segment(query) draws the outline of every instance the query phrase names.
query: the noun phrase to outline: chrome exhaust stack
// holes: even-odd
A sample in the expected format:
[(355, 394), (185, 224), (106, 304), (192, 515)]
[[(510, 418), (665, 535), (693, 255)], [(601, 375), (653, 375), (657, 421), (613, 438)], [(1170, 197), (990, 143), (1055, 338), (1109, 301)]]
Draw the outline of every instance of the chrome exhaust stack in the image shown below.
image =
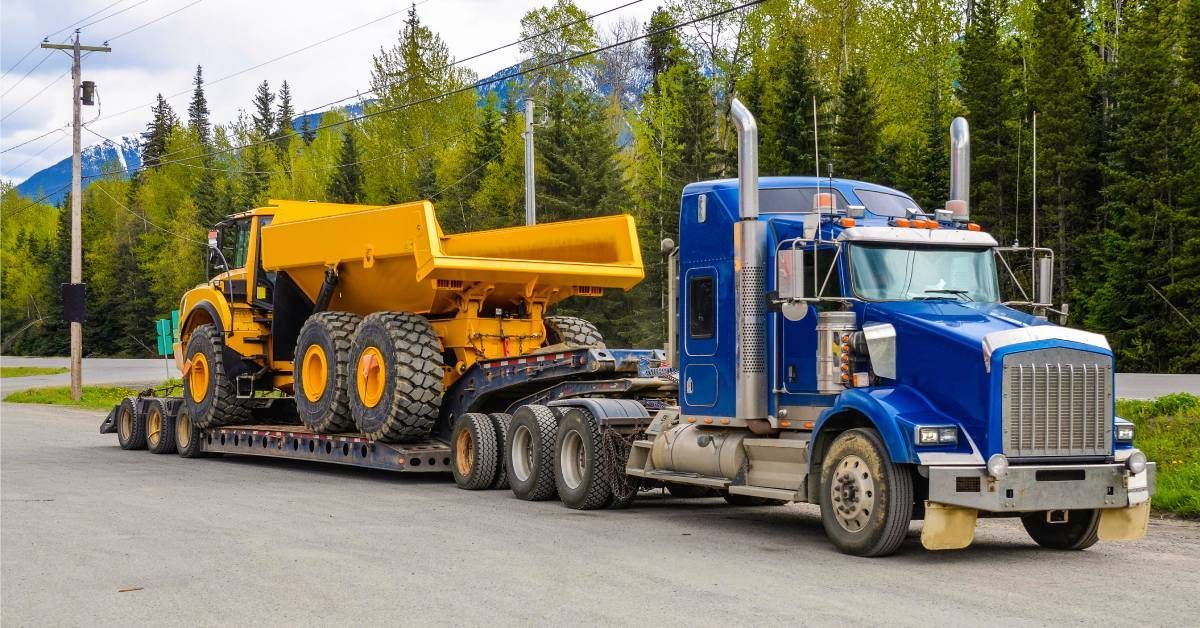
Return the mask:
[(739, 220), (735, 226), (734, 239), (734, 272), (736, 279), (736, 316), (737, 332), (736, 355), (737, 370), (735, 392), (736, 418), (741, 421), (767, 418), (767, 388), (765, 362), (766, 350), (765, 317), (765, 266), (766, 224), (758, 220), (759, 208), (758, 179), (758, 133), (756, 120), (752, 114), (736, 97), (731, 103), (731, 115), (737, 131), (738, 145)]
[(969, 222), (970, 162), (970, 150), (969, 127), (966, 119), (962, 117), (957, 117), (951, 122), (950, 133), (950, 194), (946, 206), (955, 221), (962, 222)]

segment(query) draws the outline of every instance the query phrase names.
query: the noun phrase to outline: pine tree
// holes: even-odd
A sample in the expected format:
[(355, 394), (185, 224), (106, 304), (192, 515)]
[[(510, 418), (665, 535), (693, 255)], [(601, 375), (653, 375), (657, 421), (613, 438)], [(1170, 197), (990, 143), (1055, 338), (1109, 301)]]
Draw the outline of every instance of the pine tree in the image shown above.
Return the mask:
[(152, 108), (152, 119), (142, 134), (141, 160), (144, 168), (157, 168), (161, 158), (167, 151), (167, 144), (171, 133), (177, 122), (174, 112), (162, 95), (158, 94), (155, 104)]
[(925, 122), (924, 144), (921, 154), (921, 168), (917, 185), (912, 191), (915, 199), (928, 213), (944, 206), (949, 190), (949, 156), (948, 127), (940, 88), (935, 80), (930, 90)]
[(312, 144), (316, 137), (316, 132), (311, 126), (308, 113), (304, 112), (301, 119), (301, 129), (300, 136), (306, 146)]
[(650, 77), (650, 93), (657, 93), (659, 89), (659, 77), (671, 67), (680, 61), (683, 51), (676, 31), (671, 28), (675, 26), (675, 21), (670, 11), (661, 7), (655, 9), (645, 27), (646, 31), (649, 35), (645, 41), (645, 51), (646, 69)]
[(193, 83), (194, 87), (192, 99), (188, 109), (188, 127), (197, 138), (202, 148), (208, 148), (211, 143), (211, 126), (209, 117), (210, 113), (203, 88), (204, 84), (201, 65), (197, 65)]
[(329, 183), (327, 194), (331, 202), (348, 203), (356, 203), (361, 202), (363, 195), (364, 181), (362, 168), (359, 163), (360, 157), (355, 141), (354, 133), (350, 128), (343, 132), (343, 139), (338, 159), (338, 165)]
[(877, 102), (868, 80), (865, 65), (852, 63), (841, 86), (838, 102), (836, 122), (832, 133), (830, 150), (835, 174), (842, 177), (876, 181), (880, 178), (880, 154), (881, 148), (880, 129), (877, 117)]
[(1005, 208), (1010, 206), (1011, 168), (1010, 163), (1014, 149), (1006, 131), (1006, 123), (1013, 115), (1009, 91), (1008, 60), (1000, 38), (1000, 21), (1004, 15), (1006, 0), (976, 0), (972, 20), (967, 29), (962, 55), (962, 75), (958, 97), (967, 109), (971, 135), (972, 219), (987, 226), (994, 232), (1004, 232)]
[(294, 111), (291, 100), (291, 91), (288, 83), (285, 79), (282, 84), (278, 95), (279, 103), (276, 116), (277, 129), (275, 133), (277, 150), (281, 155), (286, 154), (294, 133)]
[(198, 215), (202, 225), (206, 227), (210, 227), (220, 221), (224, 216), (224, 209), (217, 188), (217, 174), (213, 168), (207, 166), (200, 172), (193, 195), (193, 199), (198, 209)]
[(763, 90), (761, 97), (760, 135), (762, 139), (761, 164), (763, 174), (794, 175), (815, 173), (813, 149), (813, 97), (817, 99), (819, 110), (818, 116), (820, 127), (827, 128), (827, 124), (821, 124), (823, 95), (815, 76), (806, 42), (801, 31), (794, 27), (783, 32), (771, 46), (766, 67), (757, 74), (758, 88)]
[(264, 147), (260, 144), (251, 144), (243, 153), (241, 161), (240, 194), (235, 211), (240, 211), (258, 207), (264, 199), (269, 179), (268, 163), (264, 154)]
[(268, 82), (264, 80), (257, 88), (253, 101), (254, 112), (252, 116), (253, 129), (258, 140), (272, 138), (275, 128), (275, 115), (273, 105), (275, 97), (270, 88)]

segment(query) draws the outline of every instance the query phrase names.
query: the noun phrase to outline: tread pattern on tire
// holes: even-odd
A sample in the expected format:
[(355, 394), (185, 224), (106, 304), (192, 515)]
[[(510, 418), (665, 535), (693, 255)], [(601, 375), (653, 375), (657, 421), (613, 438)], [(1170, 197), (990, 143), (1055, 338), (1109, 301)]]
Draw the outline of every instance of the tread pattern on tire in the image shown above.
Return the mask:
[[(363, 349), (362, 332), (372, 326), (382, 327), (392, 346), (378, 347), (383, 351), (391, 351), (396, 368), (388, 370), (392, 389), (386, 421), (379, 429), (365, 429), (355, 415), (356, 426), (368, 439), (384, 442), (400, 442), (426, 437), (431, 431), (438, 417), (443, 389), (443, 363), (441, 343), (427, 320), (419, 315), (403, 312), (377, 312), (364, 317), (355, 338), (352, 360), (357, 370), (358, 357)], [(351, 402), (356, 414), (366, 411), (357, 396), (357, 388), (351, 385)]]
[(506, 458), (508, 449), (507, 437), (512, 419), (511, 415), (504, 413), (489, 413), (489, 417), (492, 421), (496, 438), (497, 464), (496, 474), (490, 488), (495, 489), (509, 489)]
[[(192, 424), (188, 446), (185, 448), (179, 447), (179, 440), (175, 441), (178, 455), (184, 458), (198, 458), (208, 456), (203, 450), (203, 444), (200, 440), (205, 437), (198, 427)], [(185, 407), (181, 406), (173, 420), (175, 424), (176, 436), (176, 440), (178, 437), (178, 423), (181, 417), (190, 415), (185, 415), (189, 410)]]
[(606, 348), (603, 336), (593, 323), (581, 318), (569, 316), (547, 316), (543, 318), (543, 322), (547, 329), (547, 338), (548, 344), (558, 344), (550, 341), (555, 339), (559, 342), (568, 344)]
[[(352, 385), (353, 369), (351, 355), (354, 335), (363, 317), (347, 312), (325, 311), (313, 314), (306, 321), (297, 338), (303, 338), (310, 326), (320, 327), (332, 341), (334, 350), (333, 406), (318, 420), (312, 420), (307, 412), (299, 411), (299, 417), (305, 426), (319, 433), (337, 433), (355, 431), (355, 423), (352, 415), (348, 387)], [(307, 348), (297, 345), (295, 353), (297, 382), (303, 386), (300, 363)], [(309, 401), (298, 388), (295, 396), (298, 410)]]
[[(529, 501), (543, 501), (551, 499), (557, 495), (555, 475), (555, 467), (557, 459), (556, 443), (558, 426), (560, 415), (557, 410), (544, 405), (532, 404), (521, 407), (532, 415), (534, 422), (531, 430), (537, 442), (535, 452), (538, 459), (534, 461), (532, 482), (528, 491), (520, 491), (512, 483), (511, 451), (507, 451), (505, 455), (506, 470), (510, 477), (510, 485), (516, 497)], [(511, 448), (510, 439), (512, 429), (506, 437), (507, 447)]]
[(193, 343), (199, 341), (212, 349), (206, 353), (210, 371), (210, 376), (214, 382), (211, 403), (207, 411), (191, 398), (189, 378), (184, 377), (184, 405), (189, 407), (194, 424), (201, 429), (218, 426), (245, 423), (251, 419), (252, 409), (248, 402), (237, 398), (235, 378), (227, 376), (224, 361), (224, 338), (213, 324), (204, 324), (194, 329), (188, 341), (186, 356), (188, 359), (197, 352), (193, 350)]
[(468, 429), (472, 437), (474, 453), (474, 463), (468, 476), (462, 476), (459, 472), (456, 458), (452, 460), (452, 469), (458, 487), (468, 490), (478, 490), (487, 489), (491, 487), (497, 475), (497, 438), (492, 418), (488, 415), (480, 413), (467, 413), (460, 416), (456, 423), (456, 427), (452, 436), (452, 450), (457, 456), (457, 449), (454, 445), (457, 441), (460, 431)]
[[(857, 436), (867, 442), (879, 456), (881, 465), (881, 479), (884, 487), (887, 500), (883, 526), (878, 538), (870, 547), (850, 549), (839, 547), (840, 551), (866, 557), (882, 556), (894, 553), (906, 538), (910, 523), (913, 498), (913, 481), (908, 469), (892, 461), (880, 436), (874, 429), (856, 428), (840, 434), (831, 445), (826, 460), (832, 460), (835, 467), (838, 461), (832, 457), (842, 439)], [(827, 469), (823, 460), (821, 485), (822, 497), (821, 503), (823, 524), (826, 523), (826, 508), (832, 508), (825, 498), (832, 476), (826, 476)], [(836, 522), (827, 525), (837, 526)]]
[(1068, 551), (1077, 551), (1089, 548), (1097, 543), (1099, 539), (1098, 535), (1100, 516), (1099, 511), (1077, 510), (1070, 510), (1071, 517), (1087, 516), (1091, 518), (1074, 539), (1061, 533), (1075, 529), (1072, 523), (1062, 524), (1061, 532), (1057, 534), (1044, 523), (1045, 511), (1026, 514), (1021, 517), (1023, 526), (1031, 538), (1040, 546), (1050, 549)]
[[(593, 466), (583, 499), (576, 504), (571, 504), (563, 500), (568, 507), (579, 510), (593, 510), (603, 508), (609, 505), (613, 499), (607, 467), (607, 462), (604, 456), (602, 434), (599, 423), (590, 411), (581, 407), (572, 407), (563, 412), (563, 420), (567, 420), (571, 413), (576, 412), (581, 415), (590, 437)], [(559, 468), (561, 452), (555, 446), (556, 452), (555, 469)], [(563, 487), (559, 485), (559, 497), (563, 499)], [(560, 427), (560, 436), (565, 433), (566, 425)]]
[[(146, 444), (149, 451), (156, 454), (168, 454), (176, 452), (175, 428), (175, 417), (168, 412), (167, 404), (159, 399), (152, 399), (148, 404), (147, 416), (145, 420), (146, 430)], [(151, 443), (150, 432), (150, 423), (149, 419), (151, 412), (160, 412), (161, 420), (161, 430), (157, 444)]]
[[(127, 397), (119, 404), (117, 419), (118, 441), (121, 448), (127, 450), (138, 450), (146, 448), (146, 424), (144, 416), (139, 417), (135, 399)], [(127, 412), (132, 416), (130, 433), (126, 436), (121, 433), (122, 416)]]

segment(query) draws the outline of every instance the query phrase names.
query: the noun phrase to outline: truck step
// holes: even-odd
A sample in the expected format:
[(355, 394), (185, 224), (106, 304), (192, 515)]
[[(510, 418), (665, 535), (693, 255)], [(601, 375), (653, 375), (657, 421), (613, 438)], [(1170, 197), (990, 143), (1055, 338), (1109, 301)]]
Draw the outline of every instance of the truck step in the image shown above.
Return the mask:
[(659, 470), (650, 471), (626, 467), (627, 475), (660, 481), (681, 483), (725, 490), (731, 483), (731, 479), (701, 475), (700, 474)]
[(755, 486), (739, 485), (734, 485), (727, 488), (731, 494), (744, 495), (768, 499), (775, 499), (789, 502), (798, 501), (805, 501), (805, 496), (802, 495), (803, 491), (799, 491)]
[(266, 344), (269, 340), (270, 336), (255, 336), (251, 337), (247, 337), (243, 339), (244, 342), (258, 344)]
[(269, 325), (272, 320), (270, 317), (261, 317), (255, 316), (257, 317), (253, 317), (253, 321), (256, 323)]

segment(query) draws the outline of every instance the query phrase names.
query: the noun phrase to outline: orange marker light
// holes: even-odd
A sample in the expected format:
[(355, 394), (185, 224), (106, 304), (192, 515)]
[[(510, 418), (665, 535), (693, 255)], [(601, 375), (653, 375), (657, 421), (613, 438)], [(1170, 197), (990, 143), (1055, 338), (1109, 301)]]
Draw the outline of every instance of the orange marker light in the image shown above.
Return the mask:
[(692, 417), (687, 419), (688, 423), (694, 423), (696, 422), (696, 418)]
[(981, 227), (979, 224), (975, 223), (968, 223), (966, 228), (970, 231), (974, 231), (976, 232), (981, 231)]
[(843, 228), (847, 228), (854, 227), (856, 223), (854, 219), (849, 217), (845, 217), (840, 220), (840, 223)]
[(812, 429), (814, 425), (813, 421), (809, 421), (804, 423), (803, 427), (805, 428), (803, 429)]
[(781, 420), (780, 422), (780, 426), (785, 428), (790, 426), (791, 422), (788, 420)]
[(712, 418), (705, 418), (704, 421), (705, 424), (712, 424), (713, 420)]
[(896, 218), (894, 221), (894, 225), (897, 227), (909, 227), (910, 223), (909, 219), (905, 218)]
[(721, 419), (720, 422), (723, 425), (728, 425), (730, 422), (730, 420), (728, 419)]

